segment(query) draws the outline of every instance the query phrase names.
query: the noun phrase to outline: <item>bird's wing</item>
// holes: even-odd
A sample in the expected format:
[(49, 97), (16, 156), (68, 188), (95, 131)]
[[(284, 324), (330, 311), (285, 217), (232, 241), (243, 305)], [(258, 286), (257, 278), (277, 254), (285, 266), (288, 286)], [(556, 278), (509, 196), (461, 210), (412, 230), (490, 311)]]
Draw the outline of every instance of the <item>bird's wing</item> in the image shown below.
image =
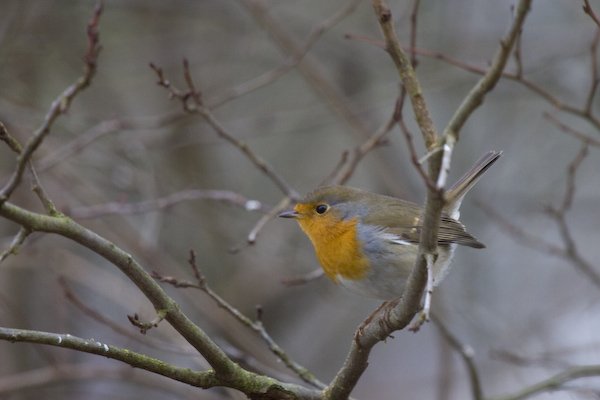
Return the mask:
[[(370, 213), (366, 223), (382, 227), (386, 233), (391, 234), (390, 238), (394, 238), (393, 242), (400, 244), (410, 243), (415, 244), (419, 244), (422, 225), (422, 208), (415, 204), (397, 199), (391, 199), (386, 202), (388, 204), (382, 204)], [(476, 248), (486, 247), (470, 234), (466, 230), (465, 226), (460, 222), (443, 213), (442, 216), (438, 233), (438, 245), (445, 245), (454, 243)]]

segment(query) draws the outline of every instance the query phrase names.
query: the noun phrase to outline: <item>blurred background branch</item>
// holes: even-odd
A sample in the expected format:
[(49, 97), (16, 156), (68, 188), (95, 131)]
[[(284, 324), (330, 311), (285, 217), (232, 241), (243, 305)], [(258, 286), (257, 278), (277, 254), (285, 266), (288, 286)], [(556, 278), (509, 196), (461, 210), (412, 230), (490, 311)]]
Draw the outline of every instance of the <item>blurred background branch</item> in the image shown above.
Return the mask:
[[(0, 148), (0, 172), (4, 197), (26, 210), (59, 215), (61, 211), (135, 256), (140, 265), (162, 277), (186, 276), (190, 271), (184, 260), (189, 248), (197, 248), (197, 261), (213, 293), (242, 315), (254, 315), (257, 303), (264, 311), (256, 321), (289, 358), (326, 383), (339, 371), (356, 327), (378, 304), (348, 294), (320, 277), (309, 243), (288, 224), (267, 223), (297, 197), (323, 182), (343, 183), (420, 202), (425, 191), (459, 175), (478, 155), (495, 148), (506, 153), (499, 167), (463, 207), (463, 221), (488, 247), (477, 254), (464, 249), (456, 253), (455, 268), (433, 298), (432, 308), (445, 323), (442, 332), (423, 324), (418, 335), (397, 334), (370, 354), (368, 368), (351, 393), (357, 398), (395, 398), (400, 390), (411, 398), (476, 399), (486, 394), (508, 393), (507, 400), (551, 392), (555, 398), (597, 398), (598, 312), (598, 136), (600, 129), (597, 101), (599, 29), (594, 1), (534, 5), (523, 29), (516, 27), (524, 9), (501, 2), (482, 3), (465, 0), (424, 5), (418, 1), (392, 2), (393, 28), (421, 85), (433, 127), (442, 127), (484, 75), (498, 66), (503, 73), (481, 107), (461, 127), (462, 141), (442, 163), (442, 179), (429, 179), (420, 161), (428, 151), (413, 115), (402, 109), (407, 89), (391, 66), (370, 7), (361, 1), (281, 2), (254, 0), (215, 2), (106, 1), (102, 24), (103, 54), (98, 66), (97, 10), (86, 35), (80, 27), (90, 13), (90, 4), (7, 0), (0, 16), (0, 117), (5, 145)], [(112, 343), (185, 370), (202, 371), (210, 367), (165, 320), (143, 335), (125, 319), (128, 314), (150, 319), (158, 314), (132, 283), (103, 259), (70, 242), (1, 220), (0, 225), (0, 325), (35, 331), (68, 332), (88, 343)], [(164, 378), (154, 384), (147, 371), (126, 372), (113, 362), (51, 347), (16, 345), (1, 341), (0, 392), (16, 398), (195, 398), (199, 389)], [(251, 372), (270, 375), (309, 399), (316, 391), (302, 392), (302, 375), (290, 371), (254, 331), (245, 328), (233, 313), (214, 304), (212, 298), (165, 286), (166, 293), (215, 341), (227, 358)], [(185, 107), (168, 102), (147, 67), (150, 61), (159, 66)], [(240, 399), (241, 393), (226, 387), (202, 391), (202, 397)], [(507, 68), (488, 59), (504, 33), (512, 16), (513, 28), (499, 46)], [(497, 347), (521, 358), (520, 365), (492, 354)], [(83, 79), (73, 83), (81, 68), (80, 49), (85, 49)], [(93, 89), (84, 91), (86, 75), (93, 79)], [(36, 192), (33, 196), (24, 180), (29, 177)], [(309, 283), (285, 287), (286, 276), (294, 283)], [(514, 51), (505, 51), (514, 39)]]

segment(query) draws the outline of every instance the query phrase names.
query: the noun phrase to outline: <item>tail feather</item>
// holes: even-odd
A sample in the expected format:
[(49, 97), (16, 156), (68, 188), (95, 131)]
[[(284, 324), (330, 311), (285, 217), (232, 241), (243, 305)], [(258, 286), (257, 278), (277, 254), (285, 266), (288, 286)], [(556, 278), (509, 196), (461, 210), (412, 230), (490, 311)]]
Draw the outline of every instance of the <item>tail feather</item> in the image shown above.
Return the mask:
[(451, 187), (446, 192), (446, 202), (445, 211), (452, 217), (457, 219), (459, 215), (458, 209), (459, 210), (462, 200), (466, 194), (478, 181), (481, 177), (498, 158), (502, 155), (502, 151), (490, 151), (485, 154)]

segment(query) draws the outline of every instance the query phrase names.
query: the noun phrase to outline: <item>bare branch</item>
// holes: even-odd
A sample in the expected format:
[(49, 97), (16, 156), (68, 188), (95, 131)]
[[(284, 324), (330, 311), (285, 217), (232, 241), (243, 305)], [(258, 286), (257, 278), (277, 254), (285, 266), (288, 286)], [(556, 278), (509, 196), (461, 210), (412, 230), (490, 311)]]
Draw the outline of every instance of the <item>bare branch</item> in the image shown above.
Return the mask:
[(582, 7), (584, 12), (590, 16), (590, 17), (599, 28), (600, 26), (600, 20), (596, 15), (589, 3), (589, 0), (583, 0), (584, 4)]
[(593, 101), (597, 91), (600, 80), (598, 76), (598, 66), (597, 64), (598, 48), (600, 41), (600, 26), (596, 31), (594, 38), (590, 47), (590, 71), (591, 83), (587, 98), (585, 103), (584, 110), (588, 115), (592, 114)]
[(202, 107), (198, 111), (215, 131), (219, 136), (237, 148), (261, 171), (284, 193), (289, 197), (293, 199), (299, 198), (299, 194), (262, 158), (255, 153), (247, 144), (239, 140), (226, 130), (207, 108)]
[(386, 3), (382, 0), (373, 0), (372, 3), (386, 42), (386, 49), (395, 64), (404, 87), (405, 87), (409, 96), (417, 122), (422, 134), (427, 147), (430, 151), (435, 146), (438, 136), (423, 95), (421, 87), (416, 76), (410, 60), (401, 46), (395, 31), (391, 12)]
[[(349, 180), (360, 162), (366, 155), (374, 149), (387, 143), (387, 137), (397, 122), (398, 115), (397, 114), (398, 102), (397, 100), (395, 109), (389, 119), (376, 131), (366, 140), (361, 144), (353, 149), (351, 152), (345, 151), (342, 156), (342, 160), (349, 160), (346, 162), (340, 163), (334, 168), (338, 171), (330, 173), (332, 177), (331, 181), (335, 184), (344, 184)], [(350, 158), (344, 156), (344, 154), (351, 154)]]
[(556, 223), (563, 243), (562, 247), (548, 242), (538, 237), (527, 232), (506, 219), (486, 204), (482, 202), (477, 202), (478, 206), (484, 210), (489, 217), (497, 222), (499, 227), (501, 228), (517, 243), (536, 250), (544, 254), (560, 257), (570, 263), (587, 277), (596, 287), (600, 288), (600, 273), (595, 270), (594, 266), (582, 257), (576, 244), (566, 220), (566, 214), (571, 208), (576, 189), (575, 182), (576, 174), (578, 170), (588, 153), (588, 145), (584, 143), (580, 151), (569, 165), (567, 169), (567, 178), (566, 187), (560, 207), (556, 207), (550, 206), (546, 207), (546, 212)]
[(360, 2), (360, 0), (351, 0), (333, 15), (314, 27), (302, 46), (298, 47), (297, 52), (291, 53), (285, 61), (279, 66), (247, 82), (229, 90), (208, 101), (208, 108), (214, 109), (232, 100), (240, 97), (274, 82), (291, 70), (296, 68), (313, 46), (322, 36), (326, 32), (332, 28), (349, 15), (352, 14)]
[[(502, 72), (502, 77), (516, 82), (521, 84), (526, 88), (541, 97), (557, 109), (582, 118), (586, 119), (598, 129), (600, 129), (600, 120), (588, 113), (583, 109), (565, 103), (542, 87), (527, 79), (517, 73)], [(475, 74), (482, 75), (486, 74), (486, 69), (455, 59), (442, 53), (421, 49), (413, 49), (416, 53), (423, 56), (437, 59), (464, 70)]]
[(474, 359), (474, 351), (472, 347), (461, 343), (457, 337), (453, 335), (441, 320), (434, 315), (432, 315), (432, 320), (438, 328), (443, 338), (462, 358), (469, 375), (471, 386), (471, 392), (474, 400), (482, 400), (484, 397), (478, 371)]
[(559, 232), (564, 244), (564, 251), (563, 256), (590, 279), (593, 284), (600, 288), (600, 273), (595, 270), (592, 264), (586, 261), (581, 255), (566, 220), (566, 213), (571, 209), (576, 189), (575, 183), (576, 175), (582, 163), (588, 154), (588, 145), (584, 143), (579, 152), (567, 168), (567, 177), (566, 186), (561, 206), (557, 208), (550, 206), (546, 209), (547, 213), (554, 219), (558, 226)]
[(269, 212), (259, 219), (249, 233), (248, 233), (246, 241), (248, 245), (253, 245), (256, 241), (260, 232), (269, 221), (273, 219), (283, 211), (288, 208), (292, 201), (292, 198), (288, 197), (285, 197), (280, 200), (280, 202), (272, 208)]
[[(334, 113), (350, 130), (358, 139), (363, 140), (369, 136), (370, 132), (362, 120), (349, 106), (344, 97), (334, 85), (330, 83), (319, 62), (307, 54), (297, 66), (297, 70), (310, 86), (324, 101)], [(269, 34), (275, 43), (284, 53), (291, 55), (300, 54), (302, 50), (301, 46), (297, 43), (292, 34), (288, 32), (285, 25), (271, 15), (264, 1), (258, 0), (242, 0), (241, 2), (250, 12), (255, 19)], [(360, 4), (360, 0), (351, 0), (349, 5)]]
[(573, 199), (575, 192), (575, 185), (576, 175), (582, 163), (589, 153), (587, 144), (584, 143), (581, 148), (579, 152), (569, 165), (568, 164), (567, 171), (567, 177), (565, 193), (561, 207), (560, 212), (564, 213), (570, 210), (572, 206)]
[(231, 144), (241, 152), (281, 190), (288, 196), (292, 198), (297, 198), (298, 194), (266, 161), (259, 156), (244, 142), (238, 139), (232, 134), (225, 129), (208, 108), (204, 107), (201, 96), (194, 83), (189, 70), (189, 63), (184, 59), (183, 68), (184, 78), (187, 85), (187, 90), (181, 90), (176, 87), (166, 78), (162, 69), (153, 64), (149, 64), (158, 77), (158, 84), (168, 90), (171, 98), (178, 99), (182, 104), (184, 111), (191, 114), (200, 114), (220, 137)]
[(458, 139), (458, 132), (466, 120), (481, 102), (485, 94), (492, 88), (499, 78), (515, 39), (516, 34), (521, 28), (531, 0), (521, 0), (516, 9), (516, 17), (489, 70), (467, 97), (444, 132), (444, 143), (438, 143), (438, 138), (413, 69), (395, 34), (391, 12), (382, 0), (373, 0), (373, 6), (386, 40), (386, 48), (395, 63), (412, 104), (417, 121), (429, 151), (440, 146), (444, 151), (434, 153), (429, 160), (429, 178), (436, 182), (437, 191), (428, 190), (425, 211), (424, 227), (421, 233), (419, 252), (415, 265), (408, 279), (403, 296), (392, 309), (385, 313), (383, 317), (364, 322), (351, 346), (345, 363), (327, 389), (328, 399), (341, 399), (346, 398), (368, 365), (368, 357), (371, 349), (377, 342), (386, 338), (392, 331), (405, 328), (419, 309), (422, 294), (427, 282), (427, 277), (435, 258), (440, 217), (444, 202), (443, 188), (454, 142)]
[[(29, 162), (27, 162), (32, 178), (32, 190), (37, 196), (46, 210), (51, 215), (57, 215), (58, 211), (41, 184), (35, 168), (30, 160)], [(0, 140), (5, 142), (12, 151), (19, 155), (21, 155), (23, 148), (19, 141), (12, 137), (4, 125), (0, 121)]]
[(217, 345), (180, 310), (175, 303), (131, 255), (121, 249), (111, 242), (64, 216), (55, 217), (31, 212), (7, 202), (0, 206), (0, 215), (32, 231), (38, 231), (58, 234), (77, 242), (103, 257), (116, 266), (137, 285), (140, 290), (152, 303), (156, 311), (167, 310), (166, 318), (173, 327), (191, 344), (200, 352), (221, 376), (228, 376), (237, 369)]
[(171, 112), (156, 116), (120, 118), (105, 120), (98, 123), (52, 152), (36, 162), (37, 170), (43, 172), (54, 167), (68, 158), (80, 152), (88, 146), (106, 135), (117, 132), (121, 130), (144, 130), (160, 128), (180, 120), (189, 115), (181, 111)]
[(46, 211), (50, 215), (58, 215), (60, 214), (56, 207), (45, 190), (40, 181), (36, 170), (30, 161), (29, 166), (32, 178), (32, 191), (36, 194)]
[(563, 123), (555, 117), (549, 113), (545, 112), (544, 117), (551, 122), (563, 132), (574, 137), (591, 146), (600, 147), (600, 140), (583, 133), (574, 129), (570, 126)]
[(435, 190), (435, 184), (429, 177), (426, 172), (423, 168), (422, 163), (418, 156), (416, 148), (414, 144), (413, 136), (406, 124), (402, 116), (398, 122), (398, 123), (407, 143), (412, 163), (415, 168), (421, 177), (426, 186), (430, 190)]
[(343, 168), (345, 168), (349, 160), (350, 152), (349, 150), (343, 150), (339, 160), (330, 173), (320, 182), (318, 186), (323, 186), (327, 184), (336, 180), (336, 176), (340, 175)]
[(162, 361), (130, 350), (110, 345), (91, 339), (84, 339), (68, 334), (61, 334), (29, 330), (15, 329), (0, 327), (0, 340), (6, 340), (12, 342), (21, 342), (50, 345), (98, 355), (123, 362), (131, 366), (142, 369), (180, 381), (194, 386), (206, 388), (222, 385), (214, 371), (197, 372), (187, 368), (178, 368)]
[(483, 210), (490, 220), (495, 222), (507, 235), (510, 238), (518, 244), (535, 250), (547, 255), (562, 257), (565, 255), (564, 251), (561, 247), (546, 241), (541, 238), (526, 231), (503, 216), (496, 210), (492, 207), (484, 202), (475, 200), (475, 204), (482, 210)]
[(189, 352), (177, 351), (172, 347), (165, 346), (165, 343), (160, 342), (151, 337), (146, 337), (142, 341), (139, 335), (132, 333), (130, 329), (126, 329), (122, 325), (111, 320), (98, 311), (86, 304), (79, 298), (75, 294), (68, 285), (64, 276), (60, 276), (58, 281), (62, 289), (67, 300), (88, 317), (100, 324), (107, 327), (118, 334), (142, 344), (153, 348), (157, 348), (163, 351), (168, 351), (172, 353), (185, 354), (189, 355)]
[(21, 227), (9, 246), (8, 248), (0, 253), (0, 265), (8, 256), (17, 254), (21, 246), (27, 238), (31, 233), (31, 231), (23, 227)]
[(552, 357), (551, 355), (542, 353), (542, 354), (535, 356), (527, 356), (519, 353), (519, 354), (510, 351), (499, 349), (501, 350), (493, 350), (489, 353), (491, 358), (503, 361), (515, 366), (527, 367), (536, 366), (534, 367), (555, 368), (565, 369), (573, 366), (568, 362), (560, 358), (562, 357)]
[[(410, 44), (410, 48), (412, 49), (416, 48), (417, 36), (417, 31), (418, 13), (420, 5), (420, 0), (414, 0), (412, 10), (410, 16), (410, 38), (409, 42)], [(416, 57), (417, 54), (411, 51), (410, 55), (412, 68), (415, 69), (417, 68), (418, 61)]]
[[(385, 314), (385, 324), (389, 327), (400, 329), (406, 326), (405, 319), (414, 314), (420, 309), (420, 304), (423, 291), (426, 287), (426, 304), (429, 304), (432, 280), (430, 274), (437, 249), (437, 237), (442, 208), (444, 204), (443, 191), (443, 186), (439, 186), (436, 190), (428, 190), (425, 208), (425, 216), (419, 246), (419, 253), (416, 260), (415, 265), (408, 278), (402, 299), (393, 310)], [(410, 99), (414, 114), (428, 151), (432, 151), (438, 147), (438, 134), (430, 115), (418, 80), (411, 62), (404, 51), (396, 34), (391, 11), (383, 0), (372, 0), (373, 7), (386, 42), (386, 50), (394, 62), (404, 88)], [(442, 154), (436, 155), (429, 160), (429, 176), (432, 180), (443, 184), (444, 176), (442, 166)], [(427, 308), (420, 318), (421, 323), (427, 319)], [(418, 321), (412, 328), (416, 329), (419, 325)], [(366, 365), (355, 369), (366, 368)]]
[(324, 276), (324, 271), (320, 268), (312, 271), (306, 274), (300, 276), (290, 277), (285, 278), (281, 280), (282, 284), (289, 286), (294, 286), (303, 285), (310, 282), (318, 279)]
[(145, 322), (140, 319), (137, 313), (133, 315), (126, 315), (131, 324), (135, 326), (140, 329), (140, 333), (146, 335), (147, 331), (153, 328), (157, 327), (160, 322), (165, 319), (167, 312), (164, 310), (159, 310), (156, 317), (153, 320)]
[(26, 389), (30, 390), (34, 388), (59, 382), (69, 382), (85, 380), (114, 379), (130, 379), (131, 375), (132, 369), (126, 366), (120, 368), (116, 368), (112, 365), (107, 366), (88, 363), (78, 363), (74, 364), (60, 364), (5, 376), (0, 377), (0, 396), (6, 396)]
[(84, 74), (73, 84), (67, 88), (53, 101), (49, 111), (47, 113), (42, 124), (34, 133), (24, 146), (18, 158), (16, 169), (10, 179), (0, 191), (0, 204), (6, 201), (21, 182), (22, 176), (27, 165), (33, 154), (41, 144), (45, 137), (49, 134), (53, 124), (58, 117), (66, 113), (75, 97), (89, 86), (96, 72), (96, 65), (100, 49), (98, 27), (102, 10), (102, 3), (98, 3), (95, 9), (94, 14), (89, 22), (87, 27), (88, 47), (84, 57), (85, 65)]
[(587, 377), (595, 377), (600, 376), (600, 365), (589, 365), (591, 366), (572, 367), (536, 384), (532, 385), (521, 390), (514, 394), (491, 398), (494, 400), (520, 400), (528, 398), (539, 393), (550, 392), (558, 390), (566, 390), (565, 384), (574, 380)]
[[(592, 77), (592, 85), (588, 94), (588, 99), (584, 108), (578, 107), (565, 103), (541, 86), (525, 78), (518, 68), (516, 73), (502, 71), (501, 77), (519, 83), (529, 90), (541, 97), (557, 109), (584, 119), (593, 125), (596, 129), (600, 129), (600, 120), (591, 113), (591, 109), (588, 109), (589, 100), (595, 93), (598, 79)], [(405, 51), (426, 57), (436, 59), (466, 71), (479, 75), (485, 75), (488, 69), (471, 64), (436, 51), (418, 48), (406, 48)], [(385, 43), (375, 39), (353, 34), (346, 34), (346, 38), (359, 41), (364, 42), (379, 48), (385, 49)]]
[(513, 56), (515, 63), (515, 67), (516, 71), (515, 73), (517, 77), (522, 78), (523, 74), (523, 70), (522, 49), (522, 28), (518, 33), (515, 42), (514, 47)]
[(445, 138), (451, 136), (458, 140), (460, 131), (469, 116), (481, 105), (486, 94), (492, 90), (502, 75), (503, 70), (510, 55), (513, 46), (520, 34), (526, 17), (531, 7), (531, 0), (520, 0), (516, 6), (514, 19), (506, 35), (501, 39), (499, 48), (492, 61), (491, 65), (483, 76), (464, 99), (448, 123), (444, 131)]
[(10, 134), (4, 124), (0, 121), (0, 141), (5, 142), (10, 149), (15, 153), (20, 155), (22, 151), (22, 147), (18, 140), (17, 140), (11, 135)]
[(208, 285), (205, 278), (197, 265), (195, 252), (190, 250), (189, 264), (196, 278), (196, 282), (182, 281), (172, 277), (164, 277), (154, 272), (154, 277), (159, 280), (181, 288), (196, 288), (201, 290), (205, 293), (221, 308), (225, 310), (238, 321), (252, 330), (257, 333), (273, 353), (293, 372), (306, 382), (319, 389), (323, 389), (326, 385), (319, 381), (310, 371), (293, 360), (271, 337), (264, 326), (261, 319), (262, 310), (259, 306), (257, 309), (257, 319), (253, 321), (247, 317), (212, 290)]
[(169, 208), (184, 202), (199, 200), (208, 200), (225, 203), (237, 206), (249, 211), (254, 211), (265, 212), (269, 207), (257, 200), (249, 199), (238, 193), (224, 190), (209, 190), (191, 189), (173, 193), (169, 195), (152, 200), (148, 200), (135, 203), (117, 202), (113, 202), (91, 206), (74, 208), (65, 212), (74, 218), (81, 219), (88, 219), (102, 217), (108, 215), (123, 215), (140, 214)]

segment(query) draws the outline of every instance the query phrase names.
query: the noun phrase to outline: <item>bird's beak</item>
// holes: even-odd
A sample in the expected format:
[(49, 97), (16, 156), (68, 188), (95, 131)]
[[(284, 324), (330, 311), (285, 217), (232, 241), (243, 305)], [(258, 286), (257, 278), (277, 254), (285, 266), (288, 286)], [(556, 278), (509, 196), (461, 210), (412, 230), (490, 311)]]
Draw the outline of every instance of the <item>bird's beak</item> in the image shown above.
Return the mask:
[(285, 211), (279, 214), (278, 216), (282, 218), (297, 218), (301, 215), (299, 213), (293, 210), (287, 210), (289, 211)]

